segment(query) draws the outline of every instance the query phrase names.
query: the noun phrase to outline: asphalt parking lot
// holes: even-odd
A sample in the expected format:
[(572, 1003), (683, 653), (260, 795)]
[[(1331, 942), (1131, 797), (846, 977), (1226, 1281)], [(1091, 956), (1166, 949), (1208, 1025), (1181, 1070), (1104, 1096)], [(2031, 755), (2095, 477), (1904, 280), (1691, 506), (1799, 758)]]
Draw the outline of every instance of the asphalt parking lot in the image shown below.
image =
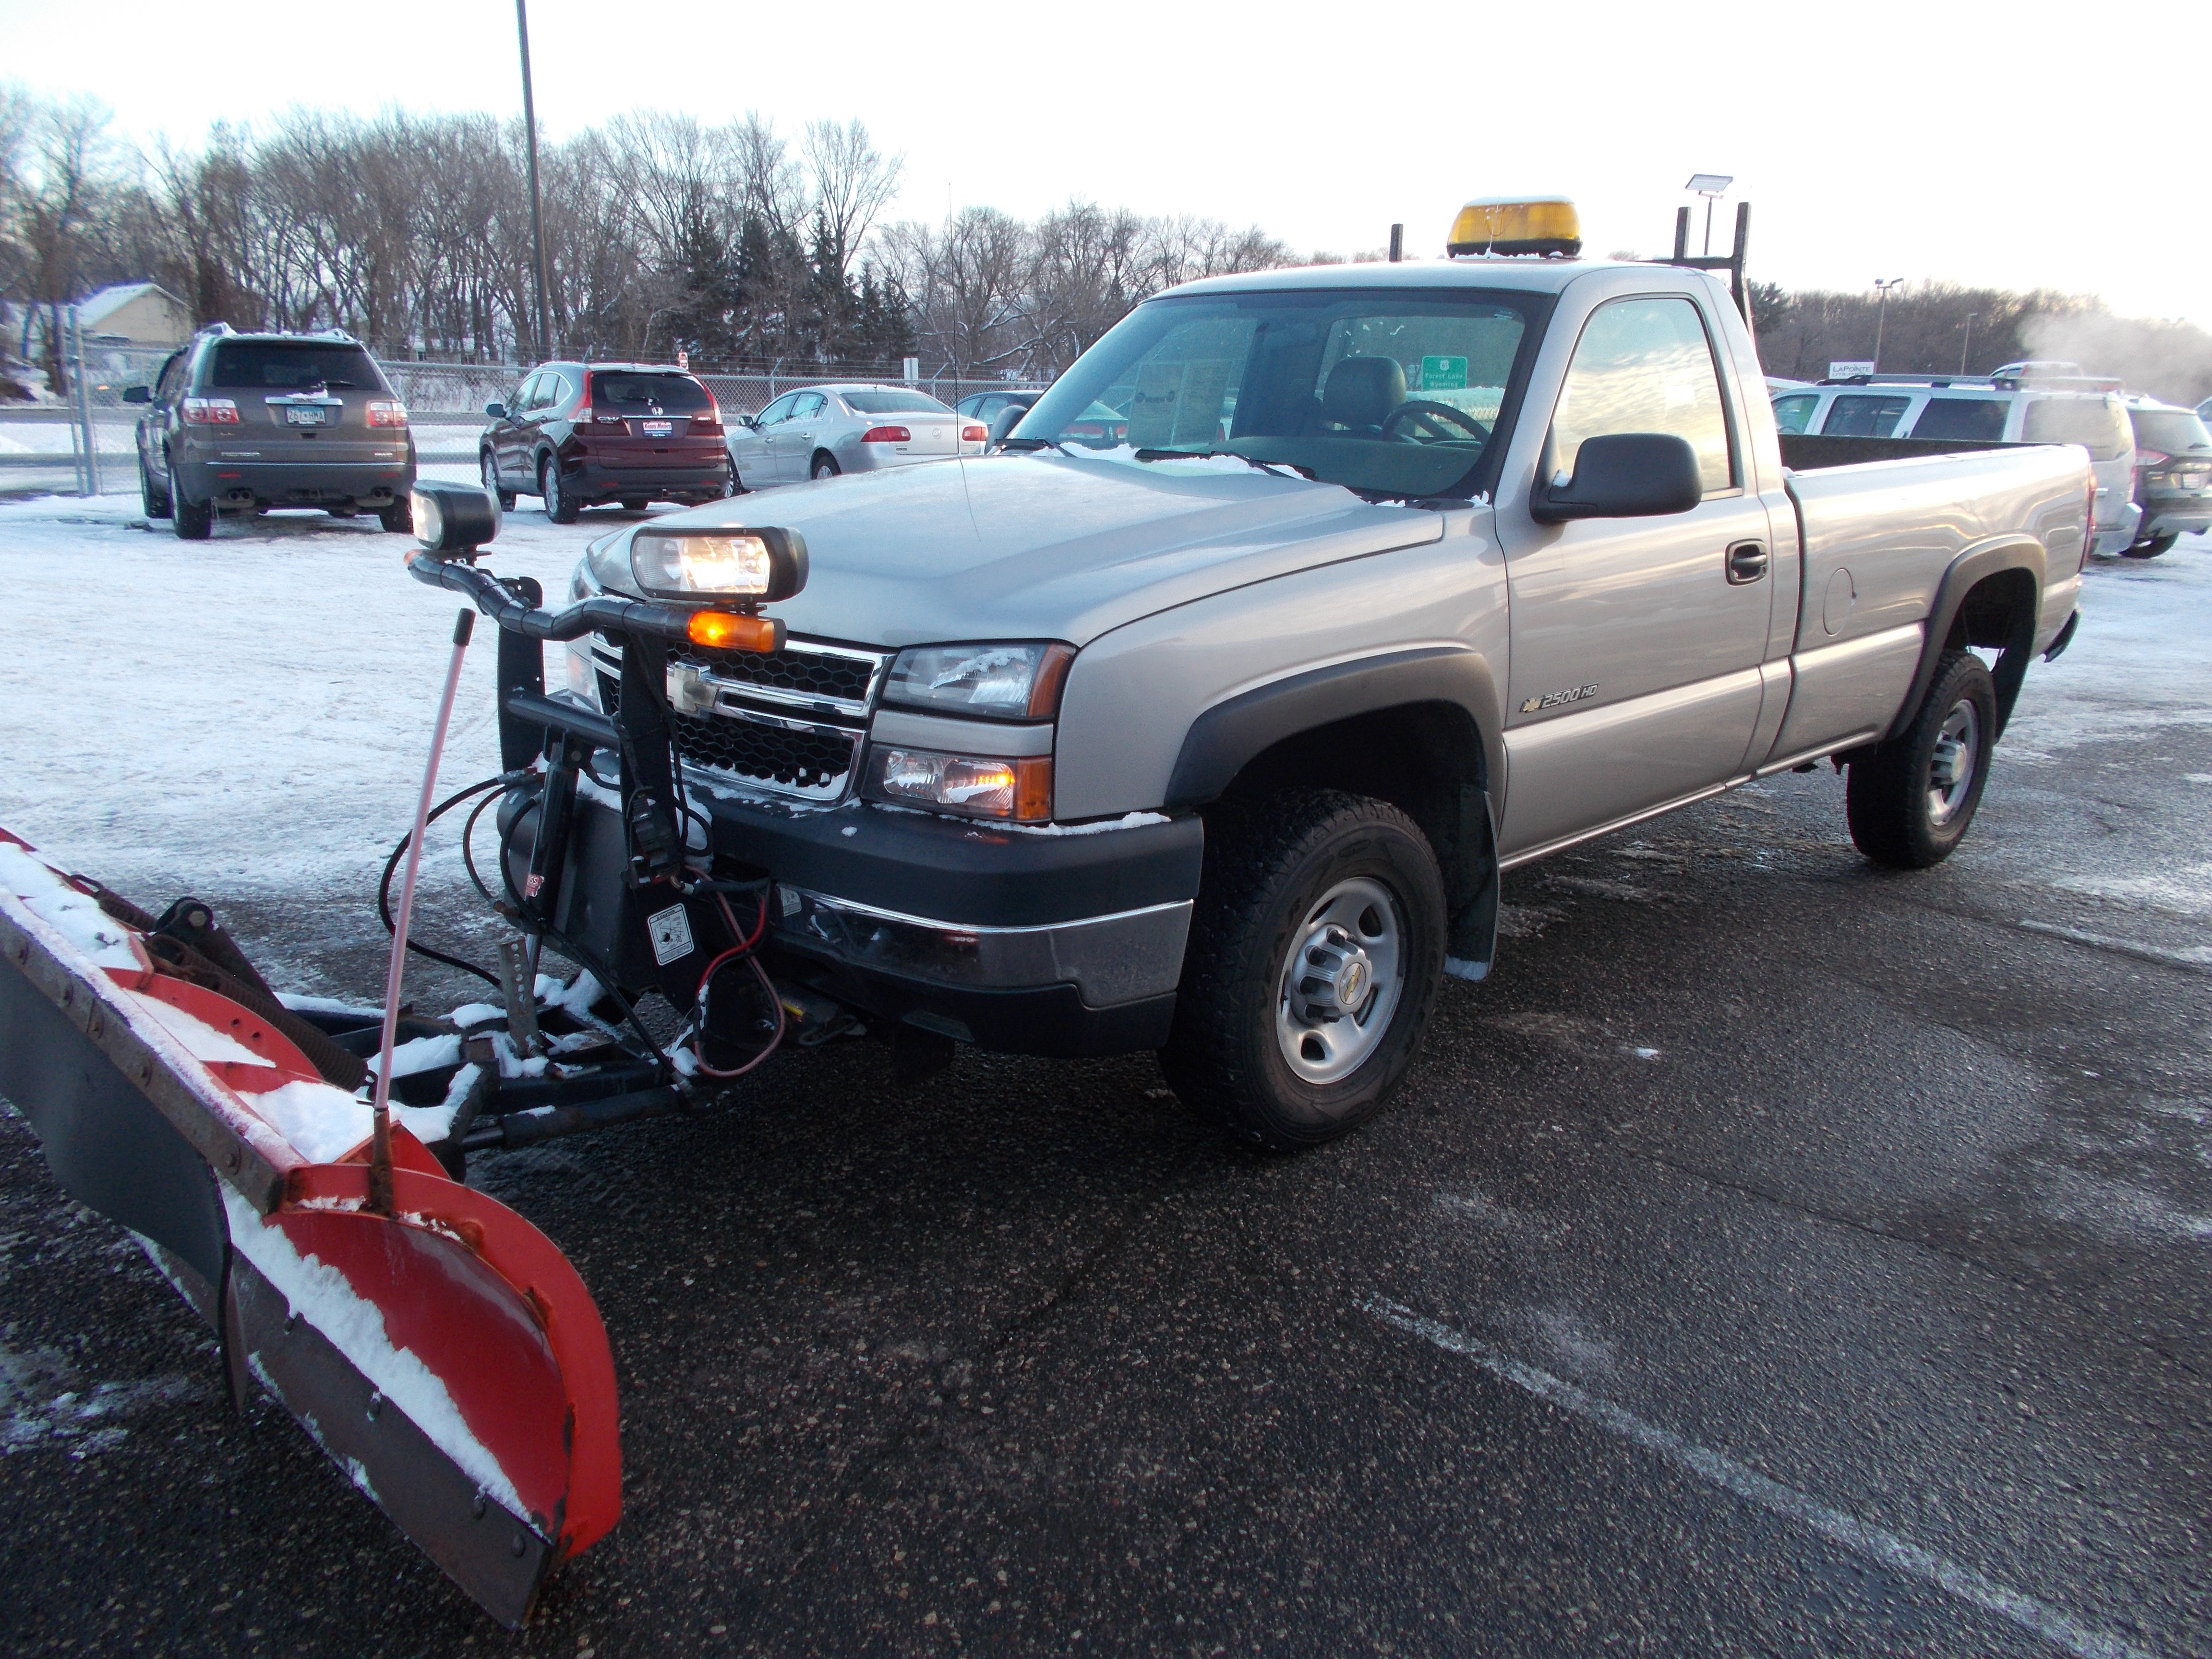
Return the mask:
[[(536, 1221), (574, 1259), (605, 1315), (623, 1397), (626, 1515), (514, 1636), (479, 1617), (274, 1409), (224, 1412), (207, 1338), (122, 1232), (61, 1200), (21, 1120), (0, 1117), (0, 1643), (9, 1652), (693, 1654), (885, 1651), (2178, 1654), (2212, 1653), (2212, 1018), (2211, 548), (2199, 537), (2150, 566), (2100, 565), (2073, 653), (2035, 672), (1966, 847), (1935, 872), (1876, 872), (1848, 846), (1835, 775), (1785, 775), (1511, 876), (1500, 969), (1485, 985), (1448, 983), (1421, 1060), (1394, 1111), (1345, 1144), (1293, 1159), (1248, 1157), (1185, 1117), (1148, 1056), (1067, 1065), (969, 1054), (932, 1084), (902, 1091), (878, 1045), (849, 1042), (771, 1068), (718, 1113), (477, 1160), (471, 1177)], [(270, 884), (169, 866), (159, 812), (68, 805), (74, 750), (0, 787), (0, 823), (46, 810), (84, 847), (113, 847), (143, 899), (210, 896), (280, 981), (359, 994), (379, 983), (383, 946), (356, 872)]]

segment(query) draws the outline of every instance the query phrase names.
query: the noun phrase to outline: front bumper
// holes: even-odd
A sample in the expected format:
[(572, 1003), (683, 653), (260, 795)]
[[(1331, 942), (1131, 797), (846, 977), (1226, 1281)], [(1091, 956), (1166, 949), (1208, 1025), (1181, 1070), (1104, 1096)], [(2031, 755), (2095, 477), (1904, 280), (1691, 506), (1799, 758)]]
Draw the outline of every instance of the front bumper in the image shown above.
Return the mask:
[(723, 795), (711, 799), (712, 846), (719, 866), (767, 872), (776, 882), (769, 939), (784, 969), (871, 1013), (1001, 1051), (1073, 1056), (1158, 1048), (1167, 1039), (1202, 860), (1203, 825), (1194, 817), (1085, 835), (1038, 834), (861, 805), (811, 812)]

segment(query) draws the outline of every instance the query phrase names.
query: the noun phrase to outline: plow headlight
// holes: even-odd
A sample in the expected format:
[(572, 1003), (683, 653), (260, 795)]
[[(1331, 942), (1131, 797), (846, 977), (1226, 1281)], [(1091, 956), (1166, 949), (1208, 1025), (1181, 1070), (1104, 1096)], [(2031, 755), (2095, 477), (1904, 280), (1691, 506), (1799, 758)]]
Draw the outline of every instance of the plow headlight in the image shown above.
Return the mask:
[(884, 702), (930, 711), (1017, 720), (1048, 720), (1054, 717), (1074, 648), (1054, 641), (925, 646), (902, 652), (893, 663), (884, 692)]
[(502, 526), (498, 503), (482, 488), (448, 483), (417, 482), (410, 498), (411, 523), (416, 539), (425, 550), (440, 556), (472, 550), (495, 539)]
[(631, 571), (642, 591), (654, 597), (673, 599), (712, 598), (768, 603), (789, 598), (804, 588), (809, 570), (805, 539), (796, 532), (769, 527), (738, 528), (654, 530), (636, 534), (630, 544)]

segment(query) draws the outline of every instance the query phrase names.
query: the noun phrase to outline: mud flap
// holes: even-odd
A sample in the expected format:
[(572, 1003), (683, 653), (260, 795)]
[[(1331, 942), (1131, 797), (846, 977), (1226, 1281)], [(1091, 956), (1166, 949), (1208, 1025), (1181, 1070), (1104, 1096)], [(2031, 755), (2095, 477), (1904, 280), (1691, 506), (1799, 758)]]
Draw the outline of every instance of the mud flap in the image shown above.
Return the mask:
[[(283, 1032), (216, 993), (159, 974), (137, 935), (0, 830), (0, 1088), (33, 1124), (57, 1179), (71, 1197), (134, 1230), (166, 1275), (218, 1332), (233, 1390), (258, 1386), (286, 1408), (360, 1489), (486, 1611), (510, 1626), (522, 1621), (551, 1569), (605, 1534), (620, 1514), (617, 1413), (611, 1358), (597, 1308), (571, 1266), (540, 1232), (493, 1199), (452, 1182), (419, 1140), (395, 1127), (392, 1213), (371, 1212), (362, 1146), (331, 1146), (329, 1127), (367, 1108), (325, 1084)], [(294, 1144), (303, 1104), (322, 1113), (313, 1158)]]
[(1452, 867), (1447, 871), (1447, 893), (1451, 907), (1444, 971), (1450, 976), (1469, 981), (1485, 980), (1494, 960), (1499, 911), (1501, 879), (1493, 813), (1486, 791), (1468, 785), (1459, 789), (1459, 816)]

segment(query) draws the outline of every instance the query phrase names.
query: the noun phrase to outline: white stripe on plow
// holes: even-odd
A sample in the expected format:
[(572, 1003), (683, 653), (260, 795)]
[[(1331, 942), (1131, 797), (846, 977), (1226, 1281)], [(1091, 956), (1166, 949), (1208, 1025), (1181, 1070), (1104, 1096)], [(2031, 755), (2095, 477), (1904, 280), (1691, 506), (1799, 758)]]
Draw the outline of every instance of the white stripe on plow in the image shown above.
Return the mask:
[(1537, 1368), (1513, 1359), (1478, 1340), (1395, 1303), (1371, 1297), (1360, 1304), (1363, 1310), (1398, 1328), (1425, 1339), (1547, 1403), (1595, 1424), (1688, 1472), (1826, 1538), (1881, 1567), (1922, 1580), (2085, 1659), (2155, 1659), (2150, 1652), (2114, 1636), (2088, 1628), (2057, 1609), (1946, 1559), (1888, 1530), (1845, 1513)]

